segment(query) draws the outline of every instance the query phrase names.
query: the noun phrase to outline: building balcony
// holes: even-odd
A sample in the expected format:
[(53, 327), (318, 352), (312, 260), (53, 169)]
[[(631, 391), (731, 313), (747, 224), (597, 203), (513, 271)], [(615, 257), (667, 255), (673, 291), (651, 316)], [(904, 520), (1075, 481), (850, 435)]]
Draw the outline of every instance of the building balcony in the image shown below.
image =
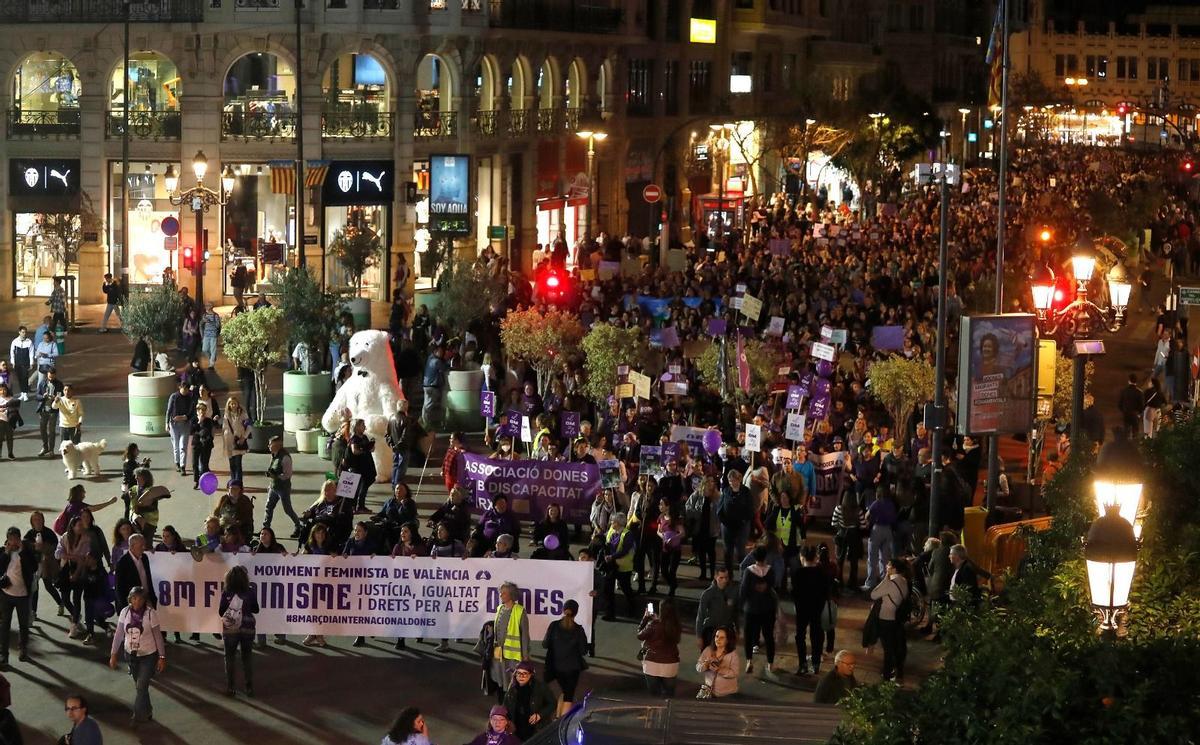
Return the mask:
[(66, 138), (78, 138), (81, 127), (80, 111), (76, 109), (44, 110), (9, 109), (6, 118), (7, 139)]
[[(0, 23), (122, 23), (125, 18), (125, 0), (6, 0), (0, 3)], [(203, 22), (203, 9), (205, 0), (132, 0), (129, 5), (129, 21), (139, 23)]]
[(420, 139), (449, 138), (457, 135), (457, 112), (447, 111), (443, 112), (417, 112), (414, 116), (414, 137)]
[(508, 125), (507, 130), (509, 135), (514, 136), (523, 136), (530, 133), (533, 120), (533, 112), (529, 110), (520, 109), (522, 110), (510, 110), (508, 113)]
[(364, 111), (343, 112), (326, 112), (322, 113), (322, 139), (389, 139), (393, 136), (393, 112)]
[(556, 109), (537, 109), (537, 131), (540, 133), (554, 133), (562, 130), (562, 121), (561, 112)]
[[(179, 140), (181, 132), (181, 113), (177, 111), (156, 112), (152, 111), (129, 112), (129, 135), (131, 139), (148, 140)], [(106, 117), (106, 130), (105, 134), (107, 139), (118, 139), (122, 137), (124, 122), (122, 113), (109, 111)]]
[(260, 141), (287, 140), (294, 139), (298, 119), (294, 113), (275, 113), (260, 111), (247, 113), (243, 112), (223, 112), (222, 117), (222, 140)]
[(493, 110), (482, 110), (476, 112), (472, 119), (472, 129), (473, 133), (481, 137), (494, 137), (500, 132), (500, 126), (501, 112)]
[(492, 27), (501, 28), (558, 31), (598, 34), (614, 34), (620, 32), (623, 10), (574, 0), (490, 0), (489, 22)]

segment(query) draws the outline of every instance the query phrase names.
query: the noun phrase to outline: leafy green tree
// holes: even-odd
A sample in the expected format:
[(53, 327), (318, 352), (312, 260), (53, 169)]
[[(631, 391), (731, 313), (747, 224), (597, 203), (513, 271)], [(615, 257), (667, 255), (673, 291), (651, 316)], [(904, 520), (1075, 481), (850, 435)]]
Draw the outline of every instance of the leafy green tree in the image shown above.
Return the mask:
[(935, 388), (935, 372), (932, 366), (919, 359), (908, 359), (902, 356), (893, 354), (886, 359), (872, 363), (868, 369), (871, 394), (887, 408), (896, 430), (903, 428), (910, 412), (917, 406), (933, 399)]
[(362, 279), (367, 269), (378, 264), (383, 248), (378, 234), (364, 226), (348, 225), (334, 233), (329, 249), (339, 263), (349, 274), (352, 279), (356, 297), (361, 293)]
[(134, 342), (143, 337), (149, 346), (152, 361), (157, 351), (166, 348), (177, 339), (184, 317), (184, 303), (178, 292), (173, 287), (165, 285), (156, 285), (143, 292), (134, 292), (130, 294), (122, 313), (122, 331)]
[(584, 354), (586, 377), (582, 392), (600, 406), (613, 393), (618, 380), (616, 369), (618, 365), (629, 365), (632, 370), (640, 370), (648, 361), (649, 353), (647, 341), (640, 328), (619, 328), (606, 323), (596, 323), (582, 340), (582, 349)]
[[(782, 363), (783, 357), (775, 347), (756, 339), (745, 341), (744, 348), (750, 372), (750, 390), (748, 394), (739, 387), (736, 346), (734, 341), (727, 342), (726, 357), (727, 368), (725, 373), (728, 384), (728, 403), (759, 402), (765, 399)], [(719, 389), (721, 384), (720, 360), (721, 356), (719, 344), (714, 343), (704, 350), (697, 361), (698, 370), (701, 381), (711, 388)]]
[(501, 342), (509, 357), (518, 361), (525, 361), (533, 367), (537, 375), (539, 392), (544, 394), (554, 373), (564, 371), (568, 359), (575, 355), (584, 336), (584, 329), (575, 314), (555, 308), (542, 312), (535, 308), (509, 312), (501, 323)]
[(266, 371), (269, 366), (281, 361), (287, 353), (287, 345), (290, 333), (289, 322), (285, 313), (280, 308), (267, 307), (254, 311), (238, 314), (224, 324), (221, 331), (221, 340), (226, 355), (235, 366), (252, 370), (256, 394), (255, 424), (265, 422), (267, 403)]
[(338, 294), (323, 289), (311, 271), (303, 267), (294, 267), (288, 270), (279, 284), (279, 307), (290, 325), (289, 344), (305, 343), (309, 351), (305, 372), (310, 374), (319, 370), (330, 339), (336, 330), (338, 313), (343, 299)]
[(502, 282), (490, 275), (486, 269), (466, 259), (449, 263), (439, 278), (437, 300), (438, 317), (456, 332), (465, 332), (471, 323), (489, 316), (503, 302), (506, 289)]

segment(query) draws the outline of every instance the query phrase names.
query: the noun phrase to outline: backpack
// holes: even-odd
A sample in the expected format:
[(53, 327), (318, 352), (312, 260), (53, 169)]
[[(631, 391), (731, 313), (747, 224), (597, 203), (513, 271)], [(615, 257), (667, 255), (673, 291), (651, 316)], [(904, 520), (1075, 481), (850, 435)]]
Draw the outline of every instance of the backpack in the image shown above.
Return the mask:
[(70, 516), (68, 508), (64, 508), (55, 521), (53, 525), (54, 532), (60, 536), (65, 534), (69, 526)]
[(231, 599), (224, 614), (222, 614), (222, 627), (224, 632), (229, 633), (236, 633), (241, 631), (243, 618), (242, 605), (243, 602), (241, 596), (235, 594)]

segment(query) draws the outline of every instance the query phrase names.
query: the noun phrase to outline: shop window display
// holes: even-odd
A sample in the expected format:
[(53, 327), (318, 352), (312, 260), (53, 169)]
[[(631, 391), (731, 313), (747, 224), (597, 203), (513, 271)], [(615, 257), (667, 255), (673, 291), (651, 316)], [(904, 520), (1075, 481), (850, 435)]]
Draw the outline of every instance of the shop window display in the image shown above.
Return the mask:
[[(128, 177), (129, 196), (128, 213), (122, 216), (120, 194), (121, 162), (110, 161), (112, 202), (109, 213), (110, 245), (119, 246), (122, 232), (122, 219), (129, 221), (130, 271), (129, 282), (134, 285), (156, 284), (162, 282), (164, 273), (169, 269), (179, 274), (179, 247), (195, 245), (194, 225), (190, 212), (181, 215), (178, 207), (171, 204), (166, 189), (164, 175), (169, 164), (165, 162), (131, 162)], [(169, 216), (179, 220), (180, 228), (173, 242), (161, 230), (162, 221)]]
[(14, 110), (11, 121), (14, 134), (20, 134), (23, 127), (29, 129), (30, 133), (79, 132), (79, 99), (82, 93), (80, 77), (73, 63), (56, 52), (37, 52), (26, 57), (17, 68), (12, 79), (12, 100)]
[(68, 274), (68, 267), (76, 263), (81, 235), (81, 219), (78, 214), (58, 213), (15, 213), (14, 218), (15, 238), (14, 242), (15, 292), (17, 297), (48, 296), (52, 288), (52, 277)]
[(239, 58), (231, 67), (224, 80), (223, 135), (247, 137), (289, 137), (295, 134), (295, 77), (289, 65), (275, 55), (267, 53), (252, 53)]
[(292, 210), (290, 204), (290, 194), (273, 192), (270, 166), (260, 163), (233, 164), (233, 170), (237, 177), (225, 208), (223, 255), (224, 259), (225, 294), (233, 295), (236, 288), (249, 293), (260, 290), (259, 283), (271, 282), (274, 274), (286, 267), (288, 238), (291, 234)]
[(387, 136), (390, 132), (389, 104), (391, 93), (387, 73), (377, 58), (364, 54), (345, 54), (338, 57), (327, 70), (323, 79), (322, 88), (325, 99), (323, 117), (323, 134), (327, 137)]

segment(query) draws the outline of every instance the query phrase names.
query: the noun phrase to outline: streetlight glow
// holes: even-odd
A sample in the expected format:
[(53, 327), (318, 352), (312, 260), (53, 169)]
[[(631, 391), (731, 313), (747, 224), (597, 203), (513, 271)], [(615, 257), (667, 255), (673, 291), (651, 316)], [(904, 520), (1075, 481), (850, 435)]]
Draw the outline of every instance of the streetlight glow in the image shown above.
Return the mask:
[(1053, 304), (1055, 289), (1055, 277), (1050, 268), (1044, 265), (1034, 270), (1030, 278), (1031, 284), (1031, 292), (1035, 308), (1039, 315), (1043, 315), (1050, 310)]
[(1091, 239), (1085, 234), (1081, 234), (1077, 241), (1070, 260), (1075, 278), (1080, 283), (1086, 285), (1092, 278), (1097, 258)]
[(202, 151), (198, 151), (192, 163), (194, 173), (198, 181), (202, 181), (207, 172), (208, 164), (207, 160)]
[(176, 192), (178, 185), (178, 175), (175, 170), (173, 164), (169, 164), (164, 175), (164, 181), (166, 189), (169, 194), (172, 194)]

